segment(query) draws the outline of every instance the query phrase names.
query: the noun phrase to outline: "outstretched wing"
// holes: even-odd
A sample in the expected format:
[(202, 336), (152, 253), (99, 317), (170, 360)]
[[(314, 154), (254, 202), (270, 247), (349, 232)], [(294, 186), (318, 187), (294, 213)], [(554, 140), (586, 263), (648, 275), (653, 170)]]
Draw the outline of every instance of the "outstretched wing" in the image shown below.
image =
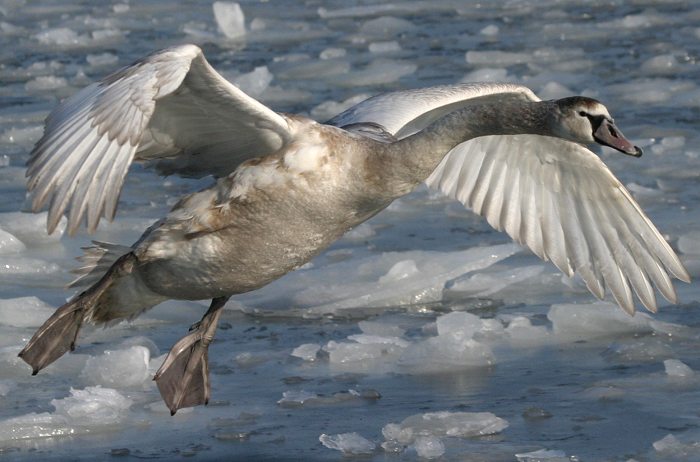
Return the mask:
[[(654, 285), (671, 302), (677, 301), (670, 275), (689, 282), (689, 275), (676, 255), (630, 194), (596, 155), (582, 145), (555, 138), (531, 135), (480, 137), (461, 144), (449, 152), (426, 181), (428, 185), (456, 199), (487, 219), (494, 228), (505, 231), (516, 241), (527, 246), (542, 259), (551, 261), (566, 275), (579, 274), (593, 294), (602, 299), (607, 288), (621, 307), (631, 313), (635, 312), (632, 290), (648, 310), (657, 311)], [(389, 133), (401, 138), (421, 129), (445, 113), (485, 97), (490, 99), (520, 97), (538, 101), (537, 97), (525, 87), (500, 84), (467, 84), (385, 94), (357, 105), (330, 121), (342, 125), (367, 123), (380, 124)], [(460, 92), (466, 101), (458, 100)]]
[(101, 216), (113, 220), (124, 178), (132, 161), (149, 161), (162, 173), (190, 176), (225, 175), (232, 171), (244, 160), (273, 152), (280, 148), (289, 137), (289, 127), (283, 117), (247, 95), (223, 78), (210, 66), (197, 46), (183, 45), (155, 53), (87, 87), (65, 101), (50, 114), (46, 121), (44, 134), (33, 150), (28, 163), (28, 187), (32, 195), (32, 208), (35, 212), (50, 201), (47, 228), (52, 233), (63, 214), (68, 210), (68, 232), (74, 233), (85, 217), (89, 232), (95, 231)]

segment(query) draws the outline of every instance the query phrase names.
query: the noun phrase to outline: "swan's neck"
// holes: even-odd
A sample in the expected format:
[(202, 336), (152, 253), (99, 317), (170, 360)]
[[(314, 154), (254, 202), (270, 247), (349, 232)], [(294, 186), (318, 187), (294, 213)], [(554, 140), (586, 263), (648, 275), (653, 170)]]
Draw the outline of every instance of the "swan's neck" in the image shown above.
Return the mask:
[(507, 135), (530, 134), (553, 136), (551, 120), (555, 102), (529, 102), (523, 101), (518, 103), (473, 105), (453, 112), (439, 119), (423, 130), (399, 141), (387, 145), (382, 157), (382, 168), (387, 175), (386, 179), (399, 196), (407, 193), (427, 178), (450, 150), (461, 143), (477, 137), (492, 135)]

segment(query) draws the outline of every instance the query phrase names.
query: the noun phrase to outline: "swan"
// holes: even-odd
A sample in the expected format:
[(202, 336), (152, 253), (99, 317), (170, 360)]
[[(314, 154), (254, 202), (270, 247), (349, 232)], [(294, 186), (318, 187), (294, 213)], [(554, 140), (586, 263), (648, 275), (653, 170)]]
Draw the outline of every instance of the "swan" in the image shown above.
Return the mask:
[(595, 296), (602, 298), (608, 289), (621, 308), (634, 313), (633, 291), (646, 308), (656, 312), (655, 286), (671, 303), (677, 300), (671, 277), (688, 282), (690, 277), (677, 256), (621, 183), (585, 145), (597, 143), (637, 157), (642, 151), (626, 139), (602, 103), (582, 96), (542, 102), (528, 87), (511, 84), (460, 84), (388, 93), (368, 99), (322, 125), (303, 116), (276, 113), (225, 80), (212, 68), (197, 45), (182, 45), (157, 52), (85, 88), (63, 102), (46, 119), (44, 134), (31, 153), (26, 174), (34, 212), (48, 204), (47, 230), (50, 234), (65, 213), (71, 235), (84, 223), (91, 233), (103, 217), (114, 219), (122, 184), (131, 162), (142, 161), (163, 174), (216, 177), (214, 185), (183, 197), (166, 216), (148, 228), (134, 245), (126, 246), (96, 242), (85, 253), (80, 277), (71, 285), (86, 288), (62, 306), (36, 331), (19, 356), (31, 366), (34, 374), (73, 348), (82, 323), (102, 324), (132, 318), (167, 299), (212, 299), (206, 314), (172, 348), (154, 378), (162, 396), (173, 415), (180, 408), (208, 403), (210, 392), (207, 355), (223, 305), (233, 295), (255, 290), (304, 264), (353, 227), (365, 221), (423, 182), (458, 200), (568, 275), (579, 274)]

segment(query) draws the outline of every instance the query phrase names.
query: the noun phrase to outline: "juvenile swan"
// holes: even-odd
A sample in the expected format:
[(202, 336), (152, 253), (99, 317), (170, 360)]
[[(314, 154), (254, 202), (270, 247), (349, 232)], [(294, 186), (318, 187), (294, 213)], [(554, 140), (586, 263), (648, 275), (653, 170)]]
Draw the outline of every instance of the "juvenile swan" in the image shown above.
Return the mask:
[(91, 85), (65, 101), (48, 116), (44, 133), (31, 154), (27, 175), (35, 212), (48, 203), (48, 231), (53, 232), (61, 216), (67, 213), (69, 234), (85, 222), (89, 231), (94, 231), (101, 217), (113, 219), (128, 166), (135, 160), (149, 163), (162, 173), (192, 176), (212, 175), (218, 179), (212, 187), (183, 197), (168, 215), (150, 227), (132, 247), (98, 243), (85, 254), (83, 274), (73, 285), (90, 286), (58, 309), (34, 335), (19, 356), (33, 367), (34, 374), (73, 348), (82, 322), (102, 323), (136, 316), (167, 299), (212, 299), (210, 308), (188, 334), (174, 345), (154, 379), (173, 415), (179, 408), (208, 403), (209, 391), (207, 352), (222, 308), (230, 296), (255, 290), (304, 264), (353, 227), (365, 221), (424, 181), (465, 204), (566, 274), (579, 274), (595, 296), (603, 298), (607, 287), (619, 305), (631, 314), (634, 310), (633, 290), (646, 308), (656, 311), (655, 287), (671, 302), (677, 301), (670, 275), (689, 282), (687, 270), (628, 192), (585, 144), (598, 143), (636, 157), (642, 153), (622, 135), (604, 105), (590, 98), (574, 97), (542, 102), (528, 88), (509, 84), (463, 84), (384, 94), (363, 102), (322, 125), (302, 116), (275, 113), (225, 80), (209, 65), (198, 46), (186, 45), (160, 51)]

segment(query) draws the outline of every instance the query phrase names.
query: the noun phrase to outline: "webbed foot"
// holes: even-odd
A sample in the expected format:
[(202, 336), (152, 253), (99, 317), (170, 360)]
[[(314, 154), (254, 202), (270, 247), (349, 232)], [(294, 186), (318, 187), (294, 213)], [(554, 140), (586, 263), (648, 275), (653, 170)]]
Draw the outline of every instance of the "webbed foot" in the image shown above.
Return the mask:
[(220, 308), (224, 306), (229, 297), (221, 297), (212, 300), (211, 306), (200, 322), (193, 325), (190, 329), (190, 333), (177, 342), (170, 351), (164, 362), (157, 372), (154, 377), (162, 397), (173, 415), (181, 408), (194, 406), (208, 403), (210, 394), (208, 362), (208, 347), (213, 339), (221, 312)]

